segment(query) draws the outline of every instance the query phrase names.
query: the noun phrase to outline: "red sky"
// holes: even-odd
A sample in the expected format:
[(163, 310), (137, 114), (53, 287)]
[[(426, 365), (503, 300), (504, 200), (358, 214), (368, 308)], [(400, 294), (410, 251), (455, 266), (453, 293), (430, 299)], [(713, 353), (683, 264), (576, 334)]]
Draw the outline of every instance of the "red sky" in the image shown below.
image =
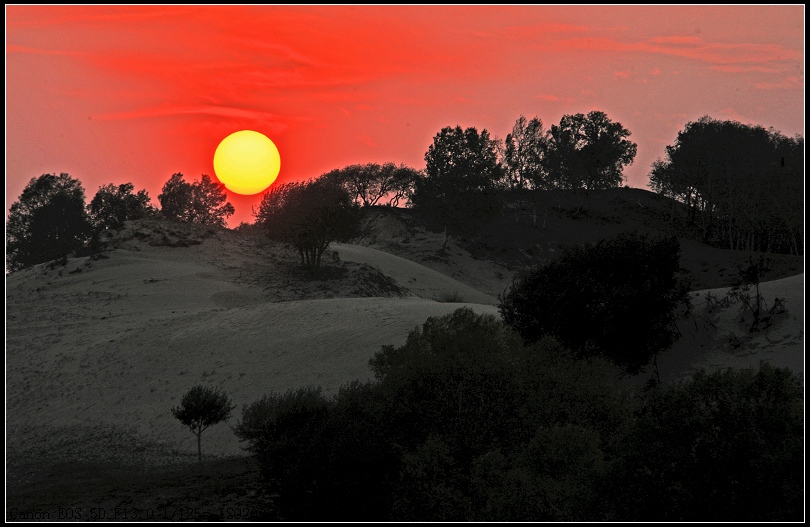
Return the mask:
[[(6, 6), (6, 211), (30, 179), (45, 173), (67, 172), (82, 181), (89, 201), (102, 184), (132, 182), (137, 189), (146, 188), (155, 203), (165, 181), (176, 171), (195, 181), (203, 173), (214, 176), (212, 157), (219, 142), (233, 131), (253, 128), (274, 140), (282, 158), (278, 182), (307, 179), (349, 164), (394, 162), (424, 169), (424, 155), (438, 131), (445, 126), (477, 127), (503, 139), (519, 116), (540, 117), (547, 128), (565, 115), (600, 110), (632, 132), (630, 139), (639, 144), (635, 163), (625, 170), (629, 186), (646, 188), (650, 167), (688, 122), (704, 115), (772, 127), (787, 135), (804, 134), (804, 6), (583, 6), (321, 6)], [(228, 194), (237, 211), (228, 224), (252, 221), (251, 208), (261, 199)]]

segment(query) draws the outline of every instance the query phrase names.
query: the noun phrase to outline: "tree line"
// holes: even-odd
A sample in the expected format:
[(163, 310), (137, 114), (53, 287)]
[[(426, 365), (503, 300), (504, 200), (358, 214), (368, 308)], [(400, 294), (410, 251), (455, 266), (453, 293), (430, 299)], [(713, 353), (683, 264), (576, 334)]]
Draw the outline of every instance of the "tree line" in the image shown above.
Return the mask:
[[(349, 239), (356, 233), (360, 215), (358, 208), (406, 203), (422, 218), (444, 230), (443, 250), (450, 236), (472, 233), (502, 213), (505, 192), (519, 190), (542, 191), (556, 189), (588, 192), (618, 187), (624, 182), (623, 169), (633, 162), (637, 149), (629, 131), (600, 111), (565, 116), (547, 131), (539, 118), (519, 117), (504, 141), (491, 136), (487, 130), (446, 126), (434, 138), (426, 153), (424, 171), (390, 163), (345, 166), (305, 182), (274, 185), (264, 196), (253, 216), (269, 237), (291, 245), (302, 255), (302, 265), (317, 270), (321, 255), (331, 241)], [(667, 158), (653, 163), (649, 186), (656, 192), (687, 204), (689, 224), (705, 242), (726, 248), (803, 254), (803, 137), (788, 138), (773, 130), (705, 117), (689, 123), (666, 152)], [(56, 258), (94, 242), (103, 230), (120, 228), (125, 221), (157, 213), (174, 220), (221, 226), (234, 211), (221, 184), (204, 174), (198, 182), (188, 183), (179, 172), (167, 181), (158, 197), (160, 209), (153, 207), (145, 190), (134, 193), (133, 184), (104, 185), (86, 207), (81, 183), (67, 174), (46, 174), (29, 182), (18, 201), (12, 204), (7, 221), (7, 270), (16, 270)]]
[(234, 207), (227, 201), (224, 186), (204, 174), (198, 182), (188, 183), (182, 174), (176, 173), (167, 181), (158, 197), (161, 208), (154, 207), (146, 190), (135, 191), (131, 182), (119, 185), (109, 184), (101, 186), (90, 202), (86, 204), (85, 191), (80, 181), (66, 173), (45, 174), (29, 181), (18, 200), (11, 205), (6, 225), (6, 267), (8, 271), (14, 271), (59, 258), (84, 249), (95, 251), (101, 233), (110, 230), (121, 230), (126, 221), (159, 215), (171, 220), (224, 227), (226, 218), (234, 213)]

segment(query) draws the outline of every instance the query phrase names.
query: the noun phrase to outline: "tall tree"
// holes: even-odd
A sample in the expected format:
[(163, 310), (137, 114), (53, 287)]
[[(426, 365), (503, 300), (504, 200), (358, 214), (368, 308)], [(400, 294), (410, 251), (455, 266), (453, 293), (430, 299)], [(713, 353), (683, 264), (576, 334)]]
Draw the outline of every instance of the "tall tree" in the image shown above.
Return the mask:
[(442, 249), (446, 247), (449, 235), (475, 230), (499, 214), (502, 207), (502, 201), (497, 191), (497, 182), (503, 177), (503, 169), (498, 162), (496, 143), (485, 129), (480, 134), (473, 126), (464, 130), (458, 126), (444, 128), (436, 135), (425, 156), (426, 164), (426, 176), (416, 180), (411, 201), (416, 211), (445, 228), (445, 236)]
[(592, 111), (587, 114), (563, 115), (558, 126), (553, 124), (547, 136), (548, 148), (542, 164), (548, 173), (549, 180), (555, 187), (567, 189), (583, 189), (587, 191), (605, 189), (619, 186), (625, 178), (622, 173), (623, 167), (632, 163), (637, 151), (637, 145), (626, 139), (632, 134), (617, 122), (612, 122), (604, 112)]
[(11, 205), (6, 225), (6, 266), (9, 271), (15, 271), (64, 256), (82, 247), (90, 232), (90, 225), (85, 206), (85, 193), (80, 181), (65, 173), (59, 175), (51, 174), (44, 174), (38, 178), (33, 178), (24, 189), (18, 200)]
[(546, 173), (543, 167), (542, 162), (546, 149), (546, 139), (542, 121), (537, 116), (528, 121), (522, 114), (514, 125), (511, 133), (506, 136), (504, 147), (504, 160), (506, 167), (506, 177), (509, 188), (520, 189), (532, 187), (537, 188), (547, 188), (550, 184), (546, 179)]
[(207, 225), (225, 226), (226, 218), (234, 214), (235, 209), (227, 200), (224, 185), (214, 181), (207, 175), (203, 174), (199, 182), (189, 183), (185, 181), (182, 173), (175, 173), (165, 184), (158, 198), (161, 204), (161, 214), (170, 219)]
[(650, 174), (650, 187), (655, 191), (686, 203), (689, 208), (689, 222), (706, 242), (732, 249), (801, 253), (804, 225), (803, 218), (804, 139), (800, 136), (789, 138), (776, 131), (732, 121), (721, 121), (705, 116), (694, 122), (689, 122), (679, 134), (674, 144), (666, 147), (666, 159), (654, 162)]
[(254, 211), (257, 225), (261, 226), (271, 239), (287, 243), (298, 250), (302, 266), (314, 270), (318, 269), (324, 252), (333, 241), (342, 241), (350, 239), (357, 234), (360, 218), (360, 210), (346, 190), (329, 179), (320, 178), (307, 182), (295, 182), (274, 186), (263, 197), (258, 210)]

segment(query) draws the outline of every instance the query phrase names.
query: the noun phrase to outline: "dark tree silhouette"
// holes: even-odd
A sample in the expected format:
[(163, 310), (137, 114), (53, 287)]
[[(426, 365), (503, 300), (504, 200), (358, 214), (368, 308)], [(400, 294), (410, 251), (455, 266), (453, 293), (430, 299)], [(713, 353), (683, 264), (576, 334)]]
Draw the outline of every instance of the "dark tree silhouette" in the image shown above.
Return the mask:
[(638, 146), (625, 138), (631, 135), (620, 123), (611, 121), (604, 112), (593, 111), (586, 114), (564, 115), (561, 119), (559, 125), (552, 125), (547, 137), (547, 149), (542, 164), (548, 174), (549, 180), (556, 188), (593, 190), (605, 189), (619, 186), (623, 180), (622, 168), (632, 163)]
[(331, 242), (349, 240), (357, 235), (360, 219), (360, 210), (346, 190), (332, 181), (323, 178), (306, 182), (294, 182), (275, 186), (263, 196), (259, 209), (254, 212), (257, 225), (261, 226), (271, 239), (289, 244), (298, 250), (302, 266), (314, 270), (320, 268), (321, 258)]
[(347, 190), (362, 206), (366, 207), (384, 203), (397, 207), (400, 201), (409, 195), (415, 181), (420, 174), (417, 170), (405, 166), (388, 163), (381, 165), (373, 163), (362, 165), (352, 165), (339, 169), (333, 170), (321, 176), (337, 183)]
[(666, 159), (654, 162), (650, 175), (650, 186), (654, 191), (681, 201), (689, 207), (688, 221), (706, 242), (730, 249), (803, 254), (804, 198), (804, 141), (802, 137), (789, 138), (776, 131), (732, 121), (719, 121), (706, 116), (694, 122), (689, 122), (679, 134), (674, 144), (666, 147)]
[(567, 248), (559, 258), (533, 270), (523, 278), (515, 280), (512, 286), (501, 298), (499, 309), (504, 321), (520, 333), (527, 342), (535, 342), (545, 335), (551, 335), (582, 356), (603, 355), (632, 374), (642, 371), (658, 353), (669, 348), (678, 335), (675, 325), (678, 304), (688, 301), (688, 284), (679, 277), (679, 242), (675, 237), (654, 240), (635, 234), (623, 234), (613, 239)]
[(121, 229), (125, 221), (139, 219), (156, 213), (156, 209), (151, 205), (149, 196), (145, 189), (133, 194), (134, 186), (131, 182), (116, 186), (112, 184), (101, 186), (89, 205), (88, 210), (95, 233), (109, 229)]
[(226, 218), (234, 214), (235, 209), (228, 201), (224, 185), (214, 181), (207, 175), (203, 174), (199, 182), (189, 183), (185, 181), (182, 173), (175, 173), (165, 184), (158, 198), (161, 205), (161, 213), (169, 219), (206, 225), (226, 226)]
[(9, 271), (14, 271), (52, 260), (67, 255), (83, 246), (90, 232), (90, 224), (85, 208), (85, 192), (80, 182), (66, 173), (59, 174), (45, 174), (30, 181), (17, 201), (11, 205), (6, 227), (6, 266)]
[(506, 166), (506, 179), (509, 189), (540, 188), (550, 188), (549, 182), (545, 180), (546, 173), (542, 165), (546, 149), (546, 139), (542, 121), (537, 116), (528, 121), (522, 114), (514, 125), (511, 133), (507, 135), (504, 145), (504, 162)]
[(497, 183), (503, 176), (503, 169), (498, 162), (496, 141), (492, 140), (485, 129), (480, 133), (471, 127), (464, 130), (458, 126), (444, 128), (435, 137), (426, 154), (426, 176), (416, 180), (411, 201), (416, 211), (445, 229), (445, 236), (442, 249), (446, 247), (449, 235), (473, 231), (498, 215), (502, 207), (502, 201), (497, 191)]
[(202, 463), (201, 446), (201, 436), (203, 431), (213, 425), (226, 420), (230, 417), (232, 411), (235, 407), (227, 395), (214, 389), (197, 385), (189, 390), (183, 397), (180, 406), (172, 409), (172, 414), (192, 431), (197, 436), (198, 450), (198, 462)]

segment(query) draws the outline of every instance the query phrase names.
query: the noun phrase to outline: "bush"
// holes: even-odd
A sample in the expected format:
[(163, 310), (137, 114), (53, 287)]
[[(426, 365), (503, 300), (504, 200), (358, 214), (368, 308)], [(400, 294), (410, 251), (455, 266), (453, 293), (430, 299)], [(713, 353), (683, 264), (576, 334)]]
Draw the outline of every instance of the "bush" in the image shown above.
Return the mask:
[(649, 391), (626, 443), (625, 452), (611, 477), (616, 494), (617, 517), (625, 521), (802, 521), (804, 502), (803, 385), (801, 379), (787, 369), (774, 368), (763, 362), (758, 371), (744, 370), (695, 374), (693, 379), (675, 387)]
[(801, 383), (786, 371), (765, 367), (758, 373), (746, 372), (696, 376), (695, 382), (671, 389), (654, 388), (639, 400), (614, 388), (616, 369), (600, 358), (577, 359), (549, 337), (529, 346), (495, 318), (463, 308), (443, 317), (432, 318), (410, 333), (403, 347), (386, 346), (370, 361), (377, 382), (348, 384), (330, 401), (311, 388), (267, 397), (245, 409), (237, 434), (257, 456), (282, 520), (317, 519), (335, 521), (604, 521), (744, 518), (793, 519), (802, 512), (803, 434)]
[(329, 455), (327, 425), (329, 402), (321, 393), (320, 388), (303, 388), (295, 391), (291, 390), (283, 394), (272, 393), (244, 408), (241, 421), (233, 429), (239, 440), (248, 442), (246, 449), (255, 455), (270, 492), (280, 495), (274, 503), (282, 519), (321, 519), (322, 506), (320, 502), (322, 494), (321, 487)]
[[(524, 452), (541, 429), (575, 423), (577, 431), (586, 430), (587, 448), (596, 447), (598, 456), (617, 441), (613, 439), (627, 415), (622, 397), (603, 381), (612, 377), (603, 364), (576, 362), (549, 339), (525, 349), (519, 336), (491, 316), (477, 315), (469, 309), (460, 309), (448, 316), (428, 319), (421, 329), (412, 331), (403, 347), (386, 346), (370, 361), (378, 381), (370, 384), (354, 383), (342, 388), (334, 400), (327, 401), (315, 390), (302, 390), (269, 396), (245, 409), (236, 433), (256, 455), (271, 492), (278, 493), (277, 505), (282, 519), (368, 520), (500, 519), (493, 505), (477, 494), (482, 487), (472, 483), (481, 458), (493, 451), (503, 452), (507, 463), (534, 475)], [(532, 507), (516, 508), (512, 517), (524, 520), (535, 518)], [(556, 474), (582, 470), (575, 462), (557, 468)], [(565, 516), (548, 509), (543, 518), (559, 519)], [(582, 477), (581, 488), (588, 487), (592, 481)]]
[(558, 259), (533, 270), (525, 278), (515, 280), (510, 290), (500, 297), (499, 309), (504, 321), (520, 333), (527, 342), (535, 342), (545, 335), (551, 335), (581, 356), (601, 355), (608, 358), (631, 374), (640, 373), (659, 352), (669, 348), (678, 335), (675, 325), (678, 305), (688, 301), (688, 283), (679, 277), (679, 244), (676, 238), (651, 239), (637, 234), (624, 234), (615, 238), (584, 246), (567, 248)]

